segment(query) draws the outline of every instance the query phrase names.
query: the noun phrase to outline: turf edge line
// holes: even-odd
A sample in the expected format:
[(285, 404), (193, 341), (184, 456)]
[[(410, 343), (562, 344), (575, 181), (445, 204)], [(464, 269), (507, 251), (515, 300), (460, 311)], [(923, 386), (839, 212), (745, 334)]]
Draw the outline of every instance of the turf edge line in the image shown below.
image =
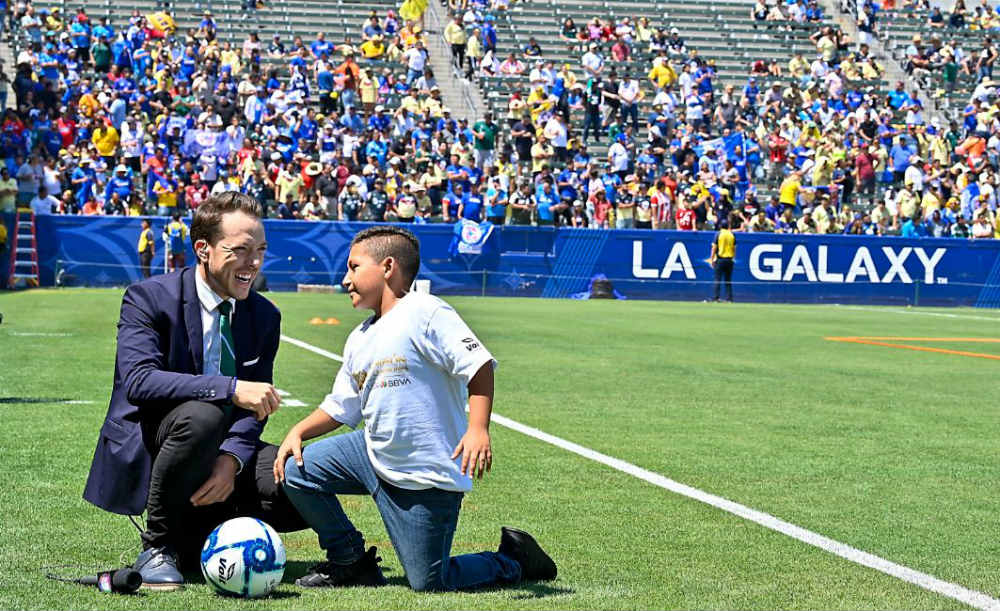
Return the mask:
[[(768, 514), (673, 480), (664, 476), (515, 421), (493, 412), (491, 420), (502, 426), (612, 468), (667, 490), (709, 505), (833, 554), (855, 563), (878, 571), (929, 591), (948, 597), (983, 611), (1000, 611), (1000, 601), (985, 594), (893, 562), (790, 523)], [(341, 356), (286, 335), (280, 335), (282, 340), (335, 361), (344, 362)]]

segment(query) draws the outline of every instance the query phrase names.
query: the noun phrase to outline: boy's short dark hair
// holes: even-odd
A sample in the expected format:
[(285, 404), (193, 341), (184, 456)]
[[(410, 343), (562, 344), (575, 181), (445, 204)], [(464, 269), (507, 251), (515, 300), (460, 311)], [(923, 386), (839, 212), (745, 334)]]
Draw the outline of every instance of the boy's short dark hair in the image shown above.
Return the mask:
[(399, 266), (407, 286), (411, 284), (419, 271), (420, 263), (420, 250), (419, 241), (413, 233), (403, 228), (394, 226), (381, 225), (367, 228), (357, 233), (352, 240), (351, 247), (364, 243), (364, 247), (367, 252), (375, 261), (380, 262), (389, 257), (393, 258)]
[(195, 243), (199, 240), (204, 240), (210, 244), (214, 244), (221, 236), (220, 228), (222, 217), (227, 213), (239, 210), (250, 216), (260, 219), (263, 215), (263, 210), (260, 203), (256, 199), (249, 195), (234, 191), (230, 191), (209, 197), (196, 208), (190, 230), (191, 242)]

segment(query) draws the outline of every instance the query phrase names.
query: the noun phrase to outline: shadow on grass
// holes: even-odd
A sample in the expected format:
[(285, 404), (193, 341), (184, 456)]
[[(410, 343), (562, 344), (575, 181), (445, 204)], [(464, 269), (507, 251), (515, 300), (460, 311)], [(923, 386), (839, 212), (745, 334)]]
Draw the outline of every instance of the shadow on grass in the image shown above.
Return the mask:
[[(550, 585), (543, 582), (524, 582), (516, 585), (504, 587), (494, 585), (474, 590), (480, 592), (493, 592), (508, 591), (512, 593), (511, 599), (519, 600), (527, 600), (566, 595), (575, 594), (575, 590), (571, 588)], [(307, 574), (309, 570), (316, 562), (304, 561), (288, 561), (286, 565), (285, 572), (282, 580), (282, 584), (294, 584), (296, 579)], [(409, 588), (409, 583), (404, 574), (387, 577), (388, 585)], [(389, 574), (394, 570), (390, 567), (382, 567), (383, 573)]]
[[(475, 589), (469, 591), (485, 593), (496, 592), (511, 592), (511, 598), (518, 600), (527, 600), (572, 594), (576, 592), (571, 588), (554, 586), (541, 582), (523, 582), (518, 584), (509, 586), (501, 586), (493, 585)], [(387, 578), (388, 584), (394, 586), (410, 587), (407, 579), (402, 575)]]
[(0, 397), (0, 404), (34, 404), (57, 403), (62, 403), (67, 401), (70, 399), (64, 397), (60, 398), (38, 397)]
[[(310, 568), (320, 561), (287, 561), (285, 571), (282, 579), (282, 583), (293, 583), (297, 578), (305, 576), (309, 571)], [(392, 572), (392, 568), (388, 567), (382, 567), (383, 574)]]

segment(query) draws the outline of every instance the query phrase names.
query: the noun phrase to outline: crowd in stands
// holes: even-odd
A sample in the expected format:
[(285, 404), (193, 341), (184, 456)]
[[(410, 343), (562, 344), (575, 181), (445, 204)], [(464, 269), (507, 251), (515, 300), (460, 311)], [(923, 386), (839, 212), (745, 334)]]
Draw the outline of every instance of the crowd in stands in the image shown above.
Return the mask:
[[(374, 11), (356, 34), (334, 42), (325, 38), (263, 41), (252, 31), (241, 45), (218, 41), (218, 26), (207, 11), (198, 28), (177, 33), (135, 11), (127, 21), (37, 10), (25, 1), (9, 7), (11, 24), (27, 35), (12, 82), (17, 102), (4, 109), (0, 134), (0, 211), (27, 204), (40, 213), (125, 215), (188, 214), (210, 194), (234, 189), (255, 195), (273, 218), (424, 222), (469, 220), (577, 227), (711, 229), (724, 219), (737, 231), (923, 236), (1000, 237), (996, 194), (1000, 116), (991, 63), (965, 62), (980, 81), (960, 122), (926, 120), (918, 96), (901, 81), (882, 93), (883, 69), (866, 44), (827, 24), (815, 1), (759, 1), (749, 16), (764, 30), (808, 26), (815, 53), (791, 55), (787, 61), (751, 62), (743, 85), (721, 84), (713, 60), (688, 47), (679, 29), (655, 25), (646, 17), (596, 18), (578, 27), (570, 18), (553, 24), (577, 62), (556, 65), (534, 38), (516, 52), (497, 58), (498, 16), (512, 6), (503, 0), (451, 1), (452, 17), (443, 33), (458, 71), (470, 79), (503, 76), (525, 86), (510, 96), (505, 117), (453, 118), (431, 69), (422, 22), (426, 2), (407, 0), (397, 13)], [(860, 10), (873, 24), (885, 9), (869, 1)]]

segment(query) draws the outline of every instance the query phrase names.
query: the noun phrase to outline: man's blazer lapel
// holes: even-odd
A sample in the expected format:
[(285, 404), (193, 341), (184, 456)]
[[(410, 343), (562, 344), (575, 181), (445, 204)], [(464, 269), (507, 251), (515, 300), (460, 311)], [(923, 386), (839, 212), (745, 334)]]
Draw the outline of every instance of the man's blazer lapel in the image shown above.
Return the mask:
[(195, 279), (196, 268), (189, 267), (182, 271), (182, 283), (185, 325), (192, 358), (195, 365), (195, 372), (199, 374), (203, 373), (203, 333), (201, 315), (201, 306), (197, 294)]

